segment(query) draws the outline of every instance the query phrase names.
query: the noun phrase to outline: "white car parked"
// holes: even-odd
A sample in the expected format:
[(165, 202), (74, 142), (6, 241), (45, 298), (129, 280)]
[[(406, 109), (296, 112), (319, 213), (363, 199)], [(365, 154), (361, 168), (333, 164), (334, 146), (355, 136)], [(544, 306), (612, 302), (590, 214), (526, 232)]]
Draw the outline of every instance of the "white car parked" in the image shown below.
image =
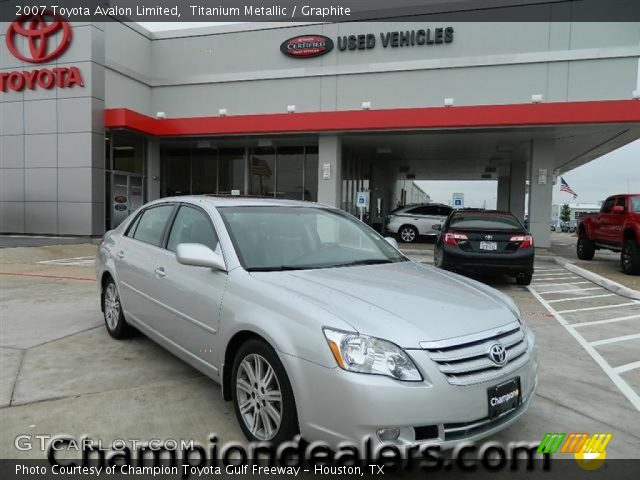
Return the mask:
[(386, 219), (386, 223), (385, 227), (386, 231), (395, 235), (403, 242), (409, 243), (413, 242), (420, 236), (438, 236), (438, 231), (434, 229), (434, 225), (442, 225), (452, 210), (452, 207), (442, 204), (430, 203), (428, 204), (418, 204), (408, 205), (392, 212)]

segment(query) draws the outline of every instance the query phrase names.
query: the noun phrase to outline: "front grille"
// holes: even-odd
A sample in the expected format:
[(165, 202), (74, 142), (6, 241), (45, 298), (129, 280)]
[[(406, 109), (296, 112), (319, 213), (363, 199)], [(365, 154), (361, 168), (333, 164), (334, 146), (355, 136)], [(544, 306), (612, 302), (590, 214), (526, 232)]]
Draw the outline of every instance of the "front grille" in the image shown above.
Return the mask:
[[(477, 335), (441, 342), (424, 342), (420, 344), (433, 362), (434, 361), (449, 383), (453, 385), (468, 385), (491, 381), (504, 376), (524, 365), (527, 360), (527, 346), (525, 335), (517, 321), (503, 328)], [(494, 343), (500, 343), (506, 350), (506, 363), (502, 366), (498, 366), (488, 355), (489, 349)]]

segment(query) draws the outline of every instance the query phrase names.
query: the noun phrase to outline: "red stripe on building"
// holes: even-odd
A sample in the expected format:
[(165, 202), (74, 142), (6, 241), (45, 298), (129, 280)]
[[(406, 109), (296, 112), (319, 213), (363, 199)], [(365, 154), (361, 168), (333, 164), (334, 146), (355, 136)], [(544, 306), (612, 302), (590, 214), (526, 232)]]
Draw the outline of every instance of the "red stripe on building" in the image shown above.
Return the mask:
[(547, 126), (573, 124), (633, 123), (640, 122), (640, 100), (611, 100), (607, 101), (469, 106), (315, 112), (249, 115), (157, 119), (125, 108), (105, 109), (105, 127), (110, 128), (125, 128), (155, 136), (273, 134), (354, 131), (366, 131), (496, 127)]

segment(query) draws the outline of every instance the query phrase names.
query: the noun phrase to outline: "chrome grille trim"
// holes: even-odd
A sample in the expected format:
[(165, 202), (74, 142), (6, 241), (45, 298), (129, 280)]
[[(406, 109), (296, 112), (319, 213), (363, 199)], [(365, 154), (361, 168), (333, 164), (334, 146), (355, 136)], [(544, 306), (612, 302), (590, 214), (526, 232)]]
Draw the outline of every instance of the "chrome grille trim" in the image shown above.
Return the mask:
[[(525, 333), (520, 326), (518, 321), (500, 328), (470, 336), (460, 337), (456, 343), (453, 339), (435, 342), (422, 342), (421, 344), (430, 344), (429, 348), (423, 348), (450, 384), (458, 386), (470, 385), (495, 380), (523, 366), (527, 360), (527, 345)], [(506, 348), (506, 363), (502, 366), (496, 365), (488, 355), (489, 347), (495, 343), (499, 343)]]
[(497, 336), (521, 327), (518, 320), (494, 329), (468, 335), (435, 341), (423, 341), (419, 343), (420, 347), (427, 350), (442, 348), (455, 347), (465, 344), (474, 342)]

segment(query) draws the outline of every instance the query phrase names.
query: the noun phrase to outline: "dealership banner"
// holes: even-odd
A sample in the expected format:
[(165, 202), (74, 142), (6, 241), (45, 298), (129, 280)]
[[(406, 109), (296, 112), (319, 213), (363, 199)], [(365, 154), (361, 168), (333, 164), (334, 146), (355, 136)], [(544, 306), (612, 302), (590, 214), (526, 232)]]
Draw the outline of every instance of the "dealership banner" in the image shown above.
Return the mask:
[[(346, 22), (385, 18), (389, 21), (399, 21), (407, 17), (425, 16), (427, 21), (436, 17), (452, 21), (548, 21), (552, 15), (553, 21), (640, 21), (640, 11), (635, 0), (593, 0), (582, 2), (562, 0), (464, 0), (447, 2), (435, 0), (328, 0), (195, 0), (187, 2), (176, 0), (154, 0), (147, 2), (136, 0), (64, 0), (31, 2), (22, 0), (0, 0), (0, 21), (10, 21), (23, 15), (30, 15), (42, 10), (49, 9), (73, 21), (104, 22), (108, 21), (181, 22)], [(529, 5), (529, 8), (508, 8), (514, 5)]]

